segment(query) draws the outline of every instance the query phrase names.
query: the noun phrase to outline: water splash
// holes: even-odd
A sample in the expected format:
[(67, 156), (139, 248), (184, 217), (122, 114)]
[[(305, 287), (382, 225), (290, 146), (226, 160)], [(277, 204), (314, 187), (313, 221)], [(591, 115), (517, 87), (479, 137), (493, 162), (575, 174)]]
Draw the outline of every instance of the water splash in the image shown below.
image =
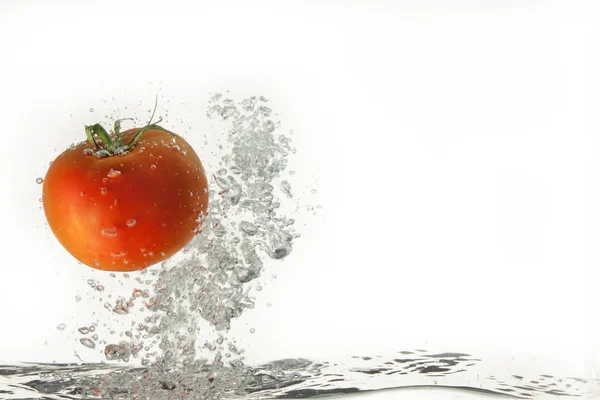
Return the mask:
[(228, 367), (208, 365), (201, 369), (160, 373), (150, 368), (136, 368), (101, 365), (36, 365), (0, 366), (0, 391), (6, 399), (28, 398), (33, 399), (72, 399), (95, 398), (118, 399), (208, 399), (231, 398), (252, 399), (307, 398), (316, 396), (365, 392), (396, 388), (451, 388), (506, 398), (527, 399), (554, 399), (558, 396), (575, 397), (600, 394), (600, 381), (547, 375), (525, 376), (519, 375), (491, 376), (485, 372), (490, 369), (483, 360), (461, 353), (431, 353), (421, 349), (374, 356), (356, 356), (327, 361), (296, 358), (284, 359), (253, 367)]

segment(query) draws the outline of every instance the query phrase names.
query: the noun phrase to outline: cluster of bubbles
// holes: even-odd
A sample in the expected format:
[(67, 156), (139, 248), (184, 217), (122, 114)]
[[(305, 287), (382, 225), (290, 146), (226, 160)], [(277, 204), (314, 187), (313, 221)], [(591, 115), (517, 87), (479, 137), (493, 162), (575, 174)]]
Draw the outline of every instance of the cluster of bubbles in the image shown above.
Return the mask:
[[(143, 376), (154, 384), (136, 385), (139, 395), (145, 390), (152, 390), (159, 381), (162, 389), (189, 391), (193, 386), (195, 395), (202, 395), (203, 391), (227, 393), (243, 388), (250, 376), (250, 369), (244, 365), (244, 350), (227, 336), (231, 321), (255, 305), (250, 289), (262, 290), (257, 280), (264, 271), (266, 263), (275, 263), (291, 254), (294, 240), (299, 236), (294, 229), (295, 221), (284, 212), (280, 200), (292, 199), (292, 185), (281, 177), (288, 165), (288, 156), (295, 151), (288, 136), (280, 133), (281, 127), (264, 97), (250, 97), (238, 103), (217, 93), (210, 99), (207, 116), (225, 130), (226, 139), (218, 146), (220, 155), (217, 168), (209, 177), (209, 208), (199, 232), (183, 251), (160, 265), (136, 273), (136, 287), (127, 295), (113, 298), (96, 279), (88, 281), (89, 286), (100, 296), (99, 300), (113, 317), (136, 317), (129, 328), (121, 332), (112, 331), (106, 318), (103, 325), (110, 333), (108, 341), (99, 339), (95, 329), (102, 321), (99, 317), (92, 325), (79, 327), (81, 345), (94, 350), (101, 344), (105, 358), (110, 361), (139, 361), (149, 372)], [(139, 379), (139, 375), (120, 373), (90, 382), (90, 388), (102, 388), (108, 393), (134, 379)]]

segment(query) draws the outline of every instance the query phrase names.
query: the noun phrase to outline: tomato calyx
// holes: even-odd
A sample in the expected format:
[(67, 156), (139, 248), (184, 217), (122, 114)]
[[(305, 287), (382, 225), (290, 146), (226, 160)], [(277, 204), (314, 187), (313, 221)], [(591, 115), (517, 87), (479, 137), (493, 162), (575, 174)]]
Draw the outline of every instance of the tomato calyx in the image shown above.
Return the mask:
[[(149, 122), (145, 126), (125, 137), (121, 136), (121, 122), (134, 119), (128, 118), (119, 119), (114, 122), (114, 134), (112, 138), (101, 124), (97, 123), (93, 125), (85, 125), (85, 131), (88, 141), (96, 150), (95, 154), (99, 157), (107, 157), (121, 154), (125, 154), (131, 150), (145, 131), (152, 129), (156, 129), (165, 131), (171, 133), (157, 124), (161, 122), (163, 118), (159, 118), (155, 123), (151, 122), (154, 118), (157, 105), (156, 102)], [(123, 142), (129, 135), (134, 135), (128, 143)], [(102, 147), (96, 140), (95, 136), (99, 137), (102, 144)]]

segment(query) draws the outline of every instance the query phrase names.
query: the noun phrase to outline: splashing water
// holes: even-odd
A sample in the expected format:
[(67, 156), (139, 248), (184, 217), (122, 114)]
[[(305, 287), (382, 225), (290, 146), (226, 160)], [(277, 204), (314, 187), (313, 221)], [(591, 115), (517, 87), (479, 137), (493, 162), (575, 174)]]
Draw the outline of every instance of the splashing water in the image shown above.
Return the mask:
[[(224, 127), (226, 141), (220, 144), (218, 166), (210, 177), (209, 208), (200, 231), (181, 253), (157, 266), (139, 272), (130, 280), (137, 286), (125, 296), (108, 296), (101, 281), (90, 279), (88, 284), (111, 317), (116, 317), (131, 327), (120, 332), (111, 329), (105, 321), (78, 324), (77, 330), (81, 336), (78, 341), (82, 349), (102, 351), (106, 360), (128, 364), (36, 365), (0, 366), (0, 394), (9, 399), (26, 398), (65, 399), (138, 399), (295, 398), (402, 387), (453, 387), (520, 398), (541, 398), (554, 395), (577, 396), (598, 390), (598, 381), (542, 375), (528, 378), (519, 375), (489, 376), (482, 360), (460, 353), (428, 353), (423, 350), (405, 351), (390, 355), (369, 357), (356, 357), (328, 362), (303, 359), (286, 359), (259, 366), (244, 365), (244, 351), (227, 334), (232, 320), (255, 305), (250, 289), (261, 290), (257, 280), (269, 265), (278, 263), (292, 252), (294, 242), (299, 236), (285, 202), (293, 201), (293, 182), (281, 178), (288, 165), (288, 155), (294, 153), (289, 136), (279, 132), (281, 127), (264, 97), (252, 97), (237, 103), (218, 94), (210, 99), (206, 116)], [(117, 234), (111, 226), (102, 231), (108, 236)], [(120, 171), (111, 171), (108, 177), (118, 179)], [(137, 222), (131, 217), (126, 224), (131, 228)], [(63, 331), (67, 326), (62, 322), (56, 329)], [(126, 281), (130, 274), (122, 274)]]
[[(138, 362), (149, 368), (147, 375), (154, 380), (180, 382), (183, 376), (190, 378), (216, 370), (232, 378), (223, 383), (222, 391), (243, 387), (242, 382), (235, 379), (243, 368), (244, 351), (226, 336), (232, 320), (255, 305), (249, 289), (260, 276), (268, 260), (282, 260), (292, 252), (293, 241), (300, 236), (294, 231), (294, 219), (280, 213), (280, 197), (291, 198), (291, 184), (279, 177), (287, 167), (288, 155), (292, 150), (290, 138), (279, 132), (280, 123), (273, 120), (272, 110), (266, 106), (267, 99), (252, 97), (237, 103), (218, 94), (210, 99), (207, 117), (224, 126), (226, 141), (219, 146), (220, 157), (217, 171), (210, 176), (209, 207), (199, 232), (180, 254), (164, 262), (160, 266), (141, 271), (135, 279), (139, 285), (129, 294), (104, 303), (105, 308), (117, 316), (144, 318), (133, 327), (119, 333), (111, 331), (106, 342), (87, 336), (80, 338), (80, 343), (91, 350), (99, 343), (104, 343), (104, 356), (108, 361)], [(136, 374), (124, 373), (105, 377), (96, 386), (98, 391), (107, 386), (110, 393), (116, 382), (119, 386), (129, 379), (139, 379)], [(104, 235), (114, 235), (116, 231), (110, 227), (103, 230)], [(92, 281), (91, 287), (97, 290), (99, 282)], [(207, 386), (203, 377), (198, 387)], [(109, 339), (119, 334), (116, 342)], [(191, 383), (180, 387), (198, 386)], [(201, 330), (202, 342), (197, 338)], [(136, 223), (131, 219), (128, 226)]]

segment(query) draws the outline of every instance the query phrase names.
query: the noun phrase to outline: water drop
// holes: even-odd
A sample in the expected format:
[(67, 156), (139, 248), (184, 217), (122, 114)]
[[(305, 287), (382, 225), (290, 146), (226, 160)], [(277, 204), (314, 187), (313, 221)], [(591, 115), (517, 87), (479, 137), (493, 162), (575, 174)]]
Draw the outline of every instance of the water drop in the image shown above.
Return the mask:
[(105, 290), (103, 289), (105, 289), (103, 285), (97, 285), (96, 288), (96, 290), (101, 292)]
[(40, 177), (36, 178), (36, 183), (38, 184), (42, 184), (44, 181), (44, 179)]
[(286, 180), (285, 180), (280, 183), (280, 188), (283, 193), (289, 198), (292, 198), (291, 187), (290, 183)]
[(89, 110), (90, 112), (94, 112), (95, 111), (94, 108), (90, 108)]
[(253, 328), (251, 328), (250, 331), (250, 333), (255, 333), (255, 329)]
[(316, 194), (317, 192), (317, 190), (315, 189), (311, 189), (310, 193), (312, 194)]
[(108, 193), (108, 189), (104, 187), (103, 186), (100, 190), (100, 192), (102, 195), (106, 195)]
[(104, 228), (101, 232), (101, 233), (103, 236), (112, 237), (116, 237), (118, 233), (117, 233), (116, 229), (112, 228)]
[(66, 324), (64, 323), (59, 323), (61, 324), (57, 325), (56, 329), (60, 331), (62, 331), (66, 328)]
[(128, 220), (127, 218), (126, 225), (131, 228), (132, 227), (134, 227), (137, 223), (136, 219), (130, 218)]
[(92, 339), (88, 338), (83, 338), (81, 340), (80, 338), (80, 343), (89, 348), (94, 349), (96, 345), (94, 341)]
[(156, 168), (157, 168), (155, 164), (152, 164), (150, 167), (151, 170), (156, 170)]
[(82, 327), (78, 328), (78, 330), (81, 334), (85, 334), (84, 335), (89, 333), (89, 328), (84, 326), (85, 327)]
[(108, 172), (107, 176), (111, 178), (116, 178), (120, 176), (121, 174), (122, 173), (118, 170), (114, 170), (112, 169)]
[(81, 301), (82, 297), (80, 295), (76, 295), (75, 298), (76, 302), (77, 302)]
[(249, 222), (245, 221), (241, 221), (239, 225), (240, 229), (249, 236), (253, 236), (257, 233), (258, 229), (255, 225)]
[(93, 149), (89, 148), (86, 148), (83, 150), (83, 154), (86, 155), (92, 155), (94, 153)]

